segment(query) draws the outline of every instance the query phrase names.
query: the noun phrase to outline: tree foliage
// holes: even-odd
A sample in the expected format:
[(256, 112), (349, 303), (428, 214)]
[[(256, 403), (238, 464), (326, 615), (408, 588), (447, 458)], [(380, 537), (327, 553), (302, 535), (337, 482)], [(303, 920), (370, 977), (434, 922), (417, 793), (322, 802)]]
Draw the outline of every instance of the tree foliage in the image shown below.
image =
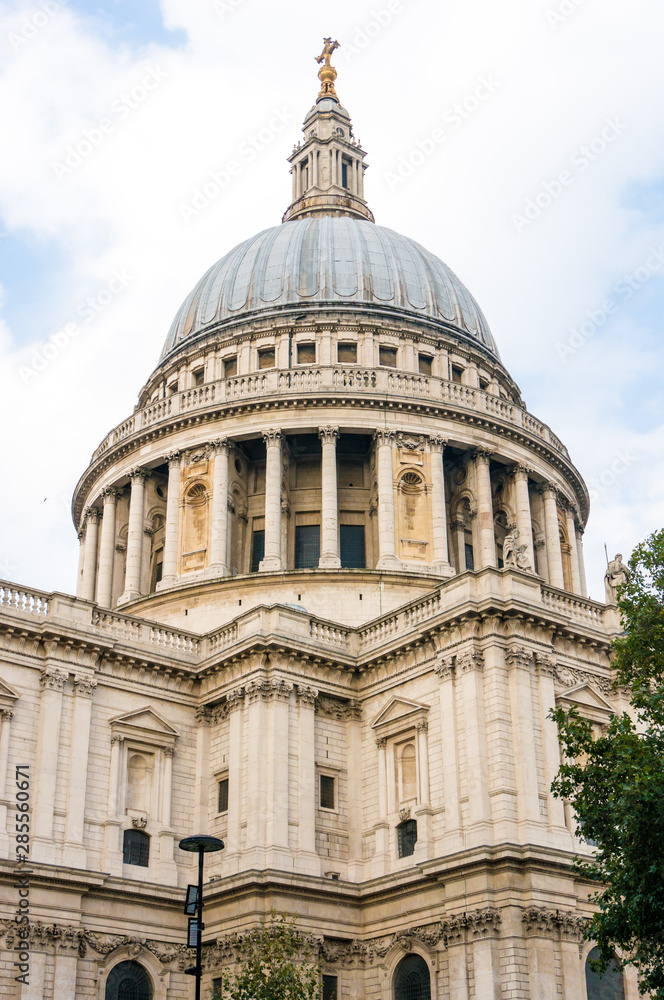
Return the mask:
[(614, 715), (605, 731), (596, 736), (591, 725), (574, 710), (554, 712), (566, 760), (551, 788), (558, 797), (569, 799), (577, 819), (579, 834), (597, 845), (593, 856), (576, 859), (576, 870), (599, 886), (592, 898), (599, 908), (585, 929), (586, 938), (595, 940), (599, 949), (598, 971), (605, 971), (616, 950), (622, 965), (633, 964), (639, 972), (641, 993), (649, 992), (658, 1000), (664, 999), (664, 684), (664, 529), (637, 546), (629, 561), (631, 578), (617, 593), (624, 633), (613, 642), (613, 666), (616, 671), (614, 686), (628, 688), (634, 712)]
[(319, 1000), (321, 993), (321, 977), (314, 941), (301, 934), (297, 929), (294, 922), (272, 911), (269, 925), (251, 931), (239, 938), (236, 950), (236, 961), (232, 967), (223, 969), (221, 994), (216, 994), (212, 1000)]

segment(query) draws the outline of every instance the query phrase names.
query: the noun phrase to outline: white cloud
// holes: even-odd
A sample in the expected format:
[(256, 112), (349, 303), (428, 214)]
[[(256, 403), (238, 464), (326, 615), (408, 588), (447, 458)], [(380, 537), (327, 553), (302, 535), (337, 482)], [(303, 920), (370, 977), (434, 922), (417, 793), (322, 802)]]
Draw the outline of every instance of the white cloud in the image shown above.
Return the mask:
[[(213, 3), (163, 0), (166, 26), (183, 28), (189, 40), (177, 50), (158, 44), (116, 48), (67, 6), (17, 52), (7, 42), (0, 82), (0, 126), (9, 154), (0, 159), (0, 212), (10, 237), (20, 233), (56, 242), (70, 263), (56, 295), (48, 300), (53, 319), (33, 340), (39, 351), (66, 322), (78, 322), (81, 331), (27, 385), (17, 370), (32, 353), (12, 345), (6, 325), (0, 327), (0, 391), (9, 417), (0, 446), (6, 475), (0, 510), (4, 531), (0, 559), (22, 583), (68, 590), (73, 584), (77, 543), (66, 512), (71, 489), (103, 435), (130, 413), (140, 387), (154, 366), (176, 307), (205, 269), (235, 244), (279, 220), (291, 193), (286, 159), (317, 90), (315, 63), (321, 37), (332, 32), (346, 45), (383, 4), (338, 0), (332, 25), (313, 5), (243, 0), (221, 15)], [(592, 593), (601, 597), (603, 542), (624, 552), (664, 521), (656, 484), (664, 479), (661, 426), (635, 428), (625, 418), (624, 401), (640, 381), (653, 386), (663, 356), (649, 354), (635, 310), (626, 306), (619, 315), (620, 337), (599, 335), (565, 365), (557, 358), (554, 344), (609, 294), (619, 276), (639, 265), (649, 245), (664, 243), (663, 225), (622, 207), (627, 186), (656, 179), (664, 173), (664, 122), (661, 111), (663, 10), (644, 0), (589, 0), (556, 28), (546, 19), (556, 0), (512, 0), (508, 3), (404, 0), (402, 13), (350, 61), (339, 59), (338, 91), (368, 152), (367, 198), (379, 222), (414, 237), (448, 262), (473, 291), (487, 314), (507, 366), (520, 383), (530, 407), (564, 439), (582, 473), (589, 479), (601, 473), (617, 448), (630, 447), (642, 457), (596, 504), (585, 544)], [(245, 139), (264, 125), (276, 105), (296, 117), (198, 218), (185, 226), (177, 208), (212, 170), (220, 170)], [(501, 85), (408, 182), (390, 191), (384, 173), (489, 73)], [(511, 216), (569, 165), (571, 154), (600, 134), (607, 119), (617, 115), (628, 126), (522, 234), (516, 231)], [(80, 316), (81, 303), (105, 287), (115, 269), (125, 269), (133, 279), (90, 324)], [(107, 120), (112, 126), (73, 170), (58, 179), (52, 165)], [(0, 14), (0, 41), (37, 7), (26, 3)], [(124, 114), (125, 100), (151, 70), (160, 72), (159, 84)], [(46, 294), (37, 275), (31, 295), (38, 304)]]

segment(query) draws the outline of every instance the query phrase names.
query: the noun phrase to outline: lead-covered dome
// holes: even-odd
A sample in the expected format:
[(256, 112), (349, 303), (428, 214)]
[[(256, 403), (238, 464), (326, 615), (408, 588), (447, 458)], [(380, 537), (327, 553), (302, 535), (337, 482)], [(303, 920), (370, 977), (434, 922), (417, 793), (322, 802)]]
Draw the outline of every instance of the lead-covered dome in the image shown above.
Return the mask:
[(290, 221), (264, 231), (235, 247), (208, 270), (181, 306), (173, 322), (162, 353), (162, 359), (183, 343), (224, 323), (277, 310), (345, 306), (387, 310), (391, 313), (431, 321), (470, 337), (498, 356), (497, 348), (484, 315), (472, 295), (444, 262), (413, 240), (364, 219), (339, 216), (324, 216)]

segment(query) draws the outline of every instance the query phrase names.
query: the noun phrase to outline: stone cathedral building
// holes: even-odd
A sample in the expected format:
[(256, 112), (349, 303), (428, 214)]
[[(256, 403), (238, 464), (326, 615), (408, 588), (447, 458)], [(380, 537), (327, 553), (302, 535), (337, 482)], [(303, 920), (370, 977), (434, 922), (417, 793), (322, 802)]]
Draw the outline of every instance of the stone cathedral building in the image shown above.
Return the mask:
[[(237, 935), (278, 910), (318, 940), (325, 1000), (592, 1000), (638, 996), (632, 973), (594, 979), (581, 933), (589, 889), (570, 870), (574, 854), (591, 849), (574, 835), (574, 817), (549, 791), (561, 757), (549, 709), (573, 704), (600, 726), (617, 706), (610, 689), (609, 644), (617, 629), (616, 610), (586, 598), (582, 537), (588, 514), (588, 491), (563, 442), (526, 409), (478, 304), (446, 264), (414, 241), (374, 222), (364, 192), (365, 154), (335, 91), (328, 39), (320, 68), (321, 90), (290, 159), (293, 191), (283, 223), (248, 239), (214, 263), (182, 304), (133, 412), (103, 439), (76, 487), (72, 511), (81, 546), (76, 597), (0, 584), (0, 996), (20, 1000), (186, 1000), (194, 994), (185, 942), (184, 888), (194, 877), (191, 857), (177, 848), (179, 838), (202, 831), (223, 838), (226, 850), (206, 860), (205, 993), (217, 986)], [(17, 770), (30, 778), (29, 983), (17, 981)]]

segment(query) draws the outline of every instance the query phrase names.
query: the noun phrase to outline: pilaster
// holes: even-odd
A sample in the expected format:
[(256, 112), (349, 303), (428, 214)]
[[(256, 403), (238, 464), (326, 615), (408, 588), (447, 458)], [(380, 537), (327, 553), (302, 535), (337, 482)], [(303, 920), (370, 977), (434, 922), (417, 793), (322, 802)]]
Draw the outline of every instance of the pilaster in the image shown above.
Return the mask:
[(89, 759), (90, 730), (93, 692), (98, 683), (92, 676), (80, 674), (74, 678), (74, 704), (72, 724), (71, 754), (68, 787), (65, 844), (63, 850), (63, 863), (71, 867), (87, 868), (87, 853), (84, 846), (84, 825)]
[(322, 487), (321, 492), (322, 501), (321, 506), (321, 548), (319, 566), (326, 568), (337, 568), (341, 565), (339, 552), (338, 505), (337, 470), (336, 450), (339, 431), (336, 427), (327, 426), (318, 430), (322, 445), (321, 483)]
[(280, 430), (273, 428), (263, 432), (263, 437), (266, 447), (265, 523), (265, 553), (259, 567), (259, 571), (277, 571), (283, 569), (281, 546), (281, 477), (282, 455), (282, 434)]
[(374, 440), (377, 454), (379, 556), (376, 568), (386, 570), (399, 568), (400, 564), (396, 556), (395, 524), (394, 481), (392, 449), (395, 436), (392, 431), (378, 430), (374, 433)]
[(40, 710), (36, 759), (36, 782), (33, 818), (33, 831), (32, 856), (34, 860), (52, 864), (57, 862), (57, 848), (53, 838), (54, 809), (59, 751), (63, 690), (68, 678), (68, 672), (52, 666), (45, 666), (41, 672), (41, 685)]

